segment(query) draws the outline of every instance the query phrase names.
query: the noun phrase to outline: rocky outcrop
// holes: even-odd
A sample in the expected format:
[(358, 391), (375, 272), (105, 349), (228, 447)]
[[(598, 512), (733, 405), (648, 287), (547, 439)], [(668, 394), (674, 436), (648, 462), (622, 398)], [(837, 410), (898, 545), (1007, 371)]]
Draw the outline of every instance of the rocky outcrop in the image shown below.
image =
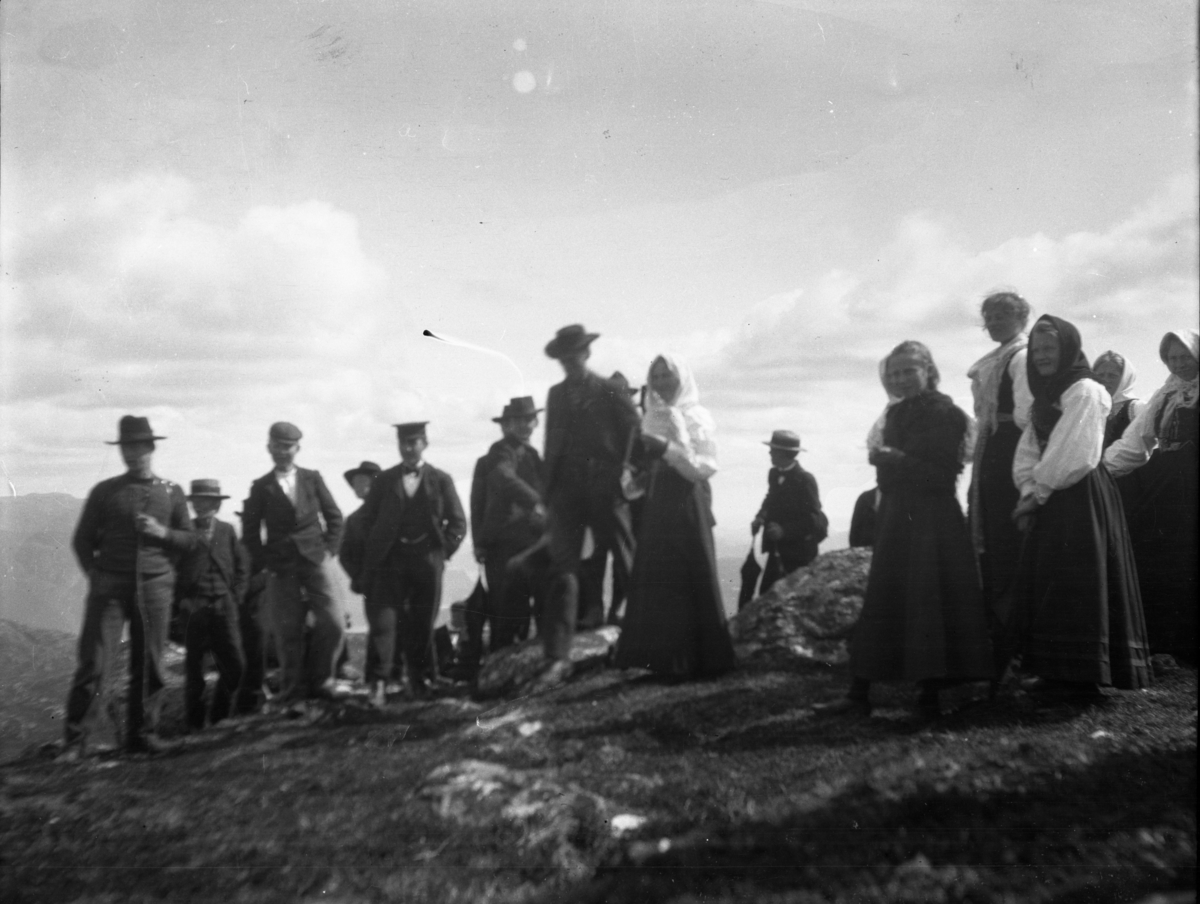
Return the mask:
[[(519, 693), (536, 679), (546, 665), (541, 640), (535, 638), (503, 649), (486, 657), (479, 672), (475, 696), (481, 699), (497, 698)], [(613, 656), (621, 630), (614, 626), (604, 626), (594, 630), (576, 633), (570, 653), (574, 676), (608, 664)]]
[(799, 658), (829, 664), (842, 663), (848, 659), (846, 641), (862, 609), (871, 559), (871, 549), (851, 548), (829, 552), (820, 556), (809, 565), (782, 578), (766, 593), (753, 600), (730, 621), (730, 630), (739, 659)]

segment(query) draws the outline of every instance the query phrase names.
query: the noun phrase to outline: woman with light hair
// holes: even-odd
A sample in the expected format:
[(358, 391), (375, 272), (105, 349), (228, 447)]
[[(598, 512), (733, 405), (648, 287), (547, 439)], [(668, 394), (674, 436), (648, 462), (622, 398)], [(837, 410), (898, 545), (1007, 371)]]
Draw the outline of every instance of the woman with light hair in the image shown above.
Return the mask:
[(699, 392), (692, 371), (680, 357), (663, 353), (653, 360), (647, 380), (646, 406), (639, 445), (651, 468), (639, 532), (624, 619), (617, 651), (617, 666), (624, 668), (644, 668), (673, 679), (719, 675), (734, 667), (734, 656), (716, 570), (709, 479), (718, 468), (714, 423), (708, 411), (699, 404)]
[(1198, 367), (1197, 356), (1198, 332), (1191, 328), (1166, 333), (1160, 344), (1160, 357), (1171, 375), (1103, 456), (1105, 466), (1115, 478), (1133, 474), (1137, 483), (1137, 497), (1127, 514), (1140, 583), (1151, 653), (1166, 653), (1195, 663), (1197, 638), (1197, 435)]

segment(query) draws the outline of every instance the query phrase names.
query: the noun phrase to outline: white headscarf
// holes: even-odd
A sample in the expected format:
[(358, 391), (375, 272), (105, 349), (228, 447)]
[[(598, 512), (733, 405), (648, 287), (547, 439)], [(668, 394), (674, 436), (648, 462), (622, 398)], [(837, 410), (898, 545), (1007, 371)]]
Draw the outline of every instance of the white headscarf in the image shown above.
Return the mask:
[[(1155, 423), (1164, 426), (1169, 423), (1175, 410), (1180, 407), (1195, 407), (1199, 395), (1200, 375), (1189, 380), (1185, 380), (1172, 373), (1159, 391), (1163, 400), (1161, 414), (1155, 416)], [(1167, 361), (1167, 350), (1172, 340), (1177, 340), (1188, 350), (1194, 359), (1200, 360), (1197, 349), (1200, 342), (1200, 333), (1195, 328), (1168, 332), (1160, 343), (1160, 357), (1165, 365)]]
[(1109, 360), (1120, 363), (1122, 374), (1117, 387), (1112, 396), (1112, 406), (1109, 417), (1111, 418), (1119, 412), (1119, 406), (1126, 401), (1135, 401), (1141, 397), (1131, 390), (1136, 380), (1136, 371), (1132, 364), (1123, 356), (1113, 351), (1109, 350), (1098, 356), (1093, 363), (1093, 371), (1099, 366), (1102, 361)]
[[(696, 464), (698, 457), (710, 462), (712, 473), (716, 470), (716, 450), (712, 438), (715, 431), (715, 424), (709, 412), (700, 404), (698, 387), (691, 369), (680, 356), (664, 352), (655, 359), (661, 358), (679, 380), (680, 389), (675, 399), (669, 403), (652, 390), (649, 372), (647, 376), (646, 410), (642, 422), (643, 431), (660, 437), (677, 446), (685, 453), (684, 457)], [(668, 455), (668, 461), (675, 465), (674, 456)]]

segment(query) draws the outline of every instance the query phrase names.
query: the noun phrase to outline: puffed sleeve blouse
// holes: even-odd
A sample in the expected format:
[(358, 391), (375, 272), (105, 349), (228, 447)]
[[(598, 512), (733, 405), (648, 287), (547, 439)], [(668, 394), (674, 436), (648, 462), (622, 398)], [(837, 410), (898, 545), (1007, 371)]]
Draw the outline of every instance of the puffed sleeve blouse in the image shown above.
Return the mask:
[(1140, 407), (1120, 438), (1115, 441), (1105, 452), (1103, 458), (1105, 466), (1114, 477), (1121, 477), (1135, 470), (1145, 464), (1159, 443), (1155, 429), (1156, 413), (1160, 411), (1169, 389), (1165, 386), (1159, 388), (1153, 395), (1148, 403)]
[(1081, 379), (1064, 390), (1058, 402), (1062, 415), (1054, 427), (1044, 450), (1040, 450), (1032, 422), (1025, 428), (1015, 454), (1012, 471), (1014, 481), (1023, 498), (1034, 495), (1039, 504), (1045, 504), (1054, 491), (1068, 488), (1083, 479), (1100, 464), (1106, 421), (1112, 403), (1108, 393), (1100, 384), (1090, 379)]
[(715, 440), (715, 423), (707, 410), (700, 405), (691, 405), (683, 411), (688, 437), (687, 444), (671, 439), (663, 456), (666, 463), (682, 476), (694, 483), (712, 477), (718, 470), (717, 450)]

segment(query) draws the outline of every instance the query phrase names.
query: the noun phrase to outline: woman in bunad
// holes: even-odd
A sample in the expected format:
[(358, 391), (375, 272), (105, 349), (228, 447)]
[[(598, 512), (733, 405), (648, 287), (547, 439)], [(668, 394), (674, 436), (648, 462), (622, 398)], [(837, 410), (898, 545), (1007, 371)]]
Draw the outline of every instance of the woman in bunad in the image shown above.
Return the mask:
[(1120, 354), (1110, 350), (1098, 356), (1093, 363), (1092, 369), (1095, 380), (1107, 390), (1111, 399), (1112, 406), (1107, 420), (1103, 445), (1105, 449), (1122, 436), (1132, 421), (1144, 406), (1133, 389), (1136, 378), (1136, 372), (1132, 365)]
[(1115, 478), (1132, 474), (1137, 484), (1137, 498), (1126, 512), (1136, 560), (1151, 650), (1195, 662), (1197, 638), (1197, 401), (1198, 395), (1197, 330), (1189, 329), (1167, 333), (1160, 344), (1160, 356), (1171, 374), (1117, 441), (1104, 454), (1104, 465)]
[(1113, 479), (1100, 464), (1104, 431), (1111, 403), (1107, 392), (1092, 377), (1077, 328), (1065, 320), (1044, 314), (1031, 331), (1027, 371), (1034, 402), (1030, 423), (1024, 431), (1011, 469), (1021, 496), (1013, 514), (1019, 530), (1028, 533), (1017, 588), (1018, 609), (1014, 614), (1022, 671), (1035, 676), (1036, 690), (1082, 700), (1098, 698), (1104, 685), (1134, 690), (1150, 684), (1141, 600), (1121, 503)]
[(850, 664), (853, 681), (847, 699), (818, 710), (829, 713), (870, 714), (869, 689), (873, 681), (913, 681), (919, 685), (918, 709), (925, 718), (939, 714), (938, 690), (949, 683), (990, 679), (994, 673), (985, 612), (967, 525), (954, 491), (969, 434), (969, 417), (938, 389), (939, 374), (928, 348), (912, 340), (898, 345), (887, 358), (888, 389), (902, 399), (888, 410), (882, 444), (871, 455), (881, 493), (874, 550), (863, 608), (850, 642)]
[(997, 602), (1010, 586), (1015, 574), (1022, 542), (1010, 515), (1019, 498), (1011, 476), (1014, 453), (1028, 419), (1032, 401), (1026, 375), (1027, 335), (1025, 331), (1031, 309), (1027, 301), (1013, 292), (1000, 292), (989, 295), (982, 303), (981, 312), (985, 329), (998, 346), (969, 367), (978, 433), (974, 451), (969, 500), (972, 539), (979, 562), (986, 604), (998, 619)]
[(709, 478), (718, 471), (714, 423), (708, 411), (698, 404), (699, 392), (691, 369), (678, 357), (664, 353), (655, 358), (650, 368), (640, 447), (651, 468), (617, 654), (617, 665), (622, 668), (644, 668), (674, 679), (722, 674), (734, 666), (734, 652), (727, 625), (715, 563)]

